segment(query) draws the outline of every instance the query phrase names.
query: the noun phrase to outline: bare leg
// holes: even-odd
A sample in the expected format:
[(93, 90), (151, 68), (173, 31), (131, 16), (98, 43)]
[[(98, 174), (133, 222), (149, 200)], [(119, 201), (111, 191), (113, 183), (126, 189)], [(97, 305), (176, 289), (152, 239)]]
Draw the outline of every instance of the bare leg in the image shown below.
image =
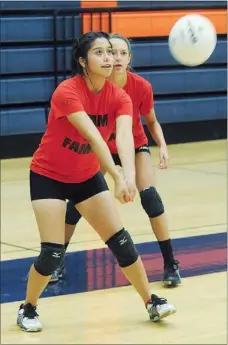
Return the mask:
[[(172, 245), (170, 236), (168, 226), (167, 218), (165, 213), (161, 207), (162, 204), (161, 199), (159, 203), (158, 200), (159, 197), (156, 191), (155, 186), (155, 179), (154, 172), (151, 166), (151, 155), (147, 152), (143, 152), (136, 154), (136, 176), (137, 186), (141, 196), (142, 204), (144, 203), (144, 207), (149, 217), (152, 229), (156, 237), (163, 256), (164, 262), (164, 276), (163, 278), (164, 284), (168, 286), (173, 285), (177, 285), (181, 283), (181, 280), (178, 268), (178, 262), (174, 258)], [(157, 207), (161, 208), (163, 213), (157, 216), (151, 217), (151, 208), (153, 212), (153, 209)], [(147, 203), (147, 208), (145, 207), (145, 203)]]
[[(155, 178), (154, 171), (152, 167), (151, 157), (149, 153), (145, 152), (140, 153), (136, 154), (136, 173), (137, 187), (140, 193), (144, 188), (151, 186), (155, 186), (156, 183)], [(169, 234), (167, 218), (165, 213), (163, 213), (163, 214), (159, 216), (154, 218), (150, 218), (152, 229), (158, 241), (164, 241), (170, 238), (170, 234)]]
[[(41, 240), (41, 242), (53, 243), (60, 244), (64, 244), (64, 226), (66, 206), (64, 201), (58, 200), (46, 199), (48, 200), (37, 200), (32, 202), (33, 207), (37, 222)], [(30, 303), (35, 306), (41, 294), (47, 285), (52, 275), (44, 276), (38, 273), (33, 264), (30, 269), (28, 281), (27, 286), (26, 299), (26, 303)]]
[[(123, 228), (123, 226), (121, 222), (115, 206), (114, 201), (109, 191), (106, 191), (76, 205), (79, 211), (88, 222), (96, 231), (104, 242), (111, 238), (112, 236)], [(139, 294), (144, 302), (145, 303), (149, 300), (151, 296), (150, 292), (149, 285), (146, 273), (140, 257), (139, 257), (136, 262), (131, 265), (127, 267), (122, 268), (123, 273)]]

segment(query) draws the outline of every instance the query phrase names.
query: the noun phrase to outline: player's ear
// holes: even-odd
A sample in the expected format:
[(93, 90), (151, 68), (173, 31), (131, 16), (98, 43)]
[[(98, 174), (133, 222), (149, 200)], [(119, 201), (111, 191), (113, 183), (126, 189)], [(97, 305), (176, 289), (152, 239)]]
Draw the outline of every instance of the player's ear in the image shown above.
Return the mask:
[(84, 58), (80, 57), (79, 60), (80, 65), (84, 68), (86, 67), (86, 63)]

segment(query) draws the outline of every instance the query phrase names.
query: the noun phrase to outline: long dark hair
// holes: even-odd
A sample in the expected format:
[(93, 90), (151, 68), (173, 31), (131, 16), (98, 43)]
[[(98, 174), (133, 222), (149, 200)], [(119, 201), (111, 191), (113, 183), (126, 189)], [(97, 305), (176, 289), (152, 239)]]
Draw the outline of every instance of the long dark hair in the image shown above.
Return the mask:
[(106, 33), (102, 31), (97, 31), (99, 32), (89, 32), (83, 35), (80, 39), (76, 39), (72, 46), (71, 61), (72, 75), (83, 74), (83, 69), (79, 61), (80, 57), (85, 59), (86, 64), (88, 64), (88, 52), (89, 50), (92, 46), (94, 41), (99, 38), (104, 38), (108, 40), (111, 47), (111, 44), (109, 40), (109, 35)]

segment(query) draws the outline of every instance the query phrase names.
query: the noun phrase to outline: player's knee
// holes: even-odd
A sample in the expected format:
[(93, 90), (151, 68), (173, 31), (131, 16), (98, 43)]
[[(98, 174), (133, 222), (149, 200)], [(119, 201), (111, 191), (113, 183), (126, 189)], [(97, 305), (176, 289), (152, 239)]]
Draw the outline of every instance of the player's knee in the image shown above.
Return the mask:
[(39, 256), (34, 263), (34, 266), (37, 272), (44, 276), (48, 276), (52, 274), (59, 266), (63, 260), (64, 258), (65, 253), (65, 249), (64, 245), (57, 244), (53, 243), (49, 243), (43, 242), (45, 243), (41, 243), (41, 251)]
[(141, 202), (142, 205), (145, 211), (150, 218), (158, 217), (159, 216), (164, 213), (164, 206), (159, 194), (158, 193), (155, 187), (150, 187), (146, 188), (140, 192)]
[(76, 225), (78, 223), (82, 216), (81, 215), (75, 207), (74, 203), (70, 201), (68, 201), (67, 204), (65, 220), (65, 223), (71, 225)]
[(112, 252), (113, 254), (116, 258), (118, 262), (120, 267), (127, 267), (133, 264), (137, 261), (138, 257), (139, 256), (131, 237), (129, 233), (124, 229), (122, 229), (117, 233), (110, 238), (106, 243), (106, 244)]

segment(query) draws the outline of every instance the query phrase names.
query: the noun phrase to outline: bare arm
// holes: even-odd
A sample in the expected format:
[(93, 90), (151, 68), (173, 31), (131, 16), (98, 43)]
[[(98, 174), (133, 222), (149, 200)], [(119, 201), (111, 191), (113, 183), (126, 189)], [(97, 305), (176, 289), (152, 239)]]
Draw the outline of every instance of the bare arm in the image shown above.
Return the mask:
[(67, 117), (70, 122), (73, 126), (77, 128), (81, 135), (88, 140), (94, 153), (95, 153), (99, 160), (101, 165), (104, 166), (105, 170), (110, 173), (110, 174), (116, 182), (120, 178), (120, 174), (114, 163), (108, 147), (106, 143), (103, 139), (100, 133), (93, 123), (89, 116), (85, 112), (81, 111), (81, 112), (74, 113), (68, 116)]
[(127, 115), (122, 115), (117, 118), (116, 125), (116, 144), (118, 152), (122, 164), (123, 172), (124, 170), (124, 175), (126, 179), (135, 179), (135, 158), (134, 141), (132, 131), (132, 117)]
[(136, 194), (135, 170), (135, 155), (134, 142), (132, 130), (132, 117), (128, 115), (122, 115), (117, 118), (116, 125), (116, 143), (119, 156), (122, 164), (123, 172), (128, 188), (130, 195), (130, 201), (133, 201)]
[(146, 117), (145, 115), (145, 121), (149, 131), (154, 141), (155, 141), (159, 148), (160, 163), (159, 166), (162, 169), (166, 169), (168, 166), (168, 151), (166, 143), (161, 126), (157, 120), (154, 108), (152, 108), (150, 112)]
[(158, 147), (165, 146), (166, 146), (166, 144), (161, 126), (157, 120), (154, 108), (152, 108), (149, 114), (145, 116), (145, 121), (149, 131), (153, 139), (158, 146)]

